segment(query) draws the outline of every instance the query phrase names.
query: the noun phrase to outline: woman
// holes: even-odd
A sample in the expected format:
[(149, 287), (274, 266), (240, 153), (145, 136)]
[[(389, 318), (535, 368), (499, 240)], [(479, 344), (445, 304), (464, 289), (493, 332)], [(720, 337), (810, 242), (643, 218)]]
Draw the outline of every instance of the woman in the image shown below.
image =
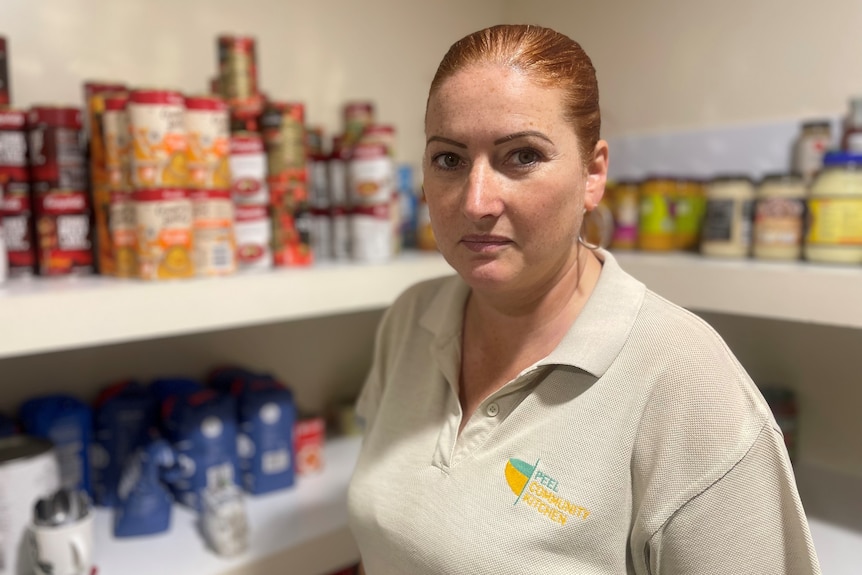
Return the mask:
[(807, 574), (820, 572), (779, 429), (753, 383), (716, 333), (695, 316), (657, 296), (624, 272), (607, 251), (591, 249), (578, 237), (585, 213), (595, 208), (602, 197), (608, 168), (608, 145), (599, 138), (598, 86), (590, 59), (574, 41), (551, 30), (532, 26), (499, 26), (474, 33), (453, 45), (442, 61), (430, 89), (425, 124), (424, 188), (439, 249), (458, 275), (418, 284), (405, 292), (385, 314), (379, 329), (373, 365), (357, 406), (366, 423), (366, 435), (349, 494), (351, 525), (368, 574), (580, 573), (691, 574)]

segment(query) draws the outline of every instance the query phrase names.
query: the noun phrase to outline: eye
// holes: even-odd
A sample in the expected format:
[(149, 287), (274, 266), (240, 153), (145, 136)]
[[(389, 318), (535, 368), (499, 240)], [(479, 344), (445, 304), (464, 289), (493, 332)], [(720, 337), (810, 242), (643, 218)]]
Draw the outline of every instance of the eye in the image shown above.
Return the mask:
[(432, 163), (438, 168), (446, 170), (453, 170), (458, 168), (462, 163), (461, 158), (456, 154), (447, 152), (436, 155), (432, 160)]
[(520, 166), (529, 166), (537, 163), (540, 159), (540, 155), (536, 150), (530, 149), (522, 149), (514, 152), (512, 157), (516, 164)]

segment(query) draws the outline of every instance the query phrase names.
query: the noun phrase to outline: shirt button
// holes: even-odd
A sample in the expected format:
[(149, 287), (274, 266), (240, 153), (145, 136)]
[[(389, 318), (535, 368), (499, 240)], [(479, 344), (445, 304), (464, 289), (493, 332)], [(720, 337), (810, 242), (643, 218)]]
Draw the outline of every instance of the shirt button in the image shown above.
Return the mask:
[(486, 408), (486, 414), (490, 417), (495, 417), (499, 412), (499, 407), (497, 403), (493, 402), (489, 404), (488, 404)]

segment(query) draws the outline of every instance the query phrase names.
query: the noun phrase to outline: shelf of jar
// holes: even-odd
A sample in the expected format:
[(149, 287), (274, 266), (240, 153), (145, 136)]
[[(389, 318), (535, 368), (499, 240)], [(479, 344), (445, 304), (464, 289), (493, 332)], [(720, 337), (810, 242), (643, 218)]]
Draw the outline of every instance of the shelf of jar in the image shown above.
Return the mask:
[(798, 261), (770, 261), (750, 259), (729, 259), (709, 257), (691, 253), (655, 253), (615, 251), (614, 255), (622, 267), (658, 294), (675, 303), (692, 310), (862, 329), (862, 266), (832, 265)]
[(185, 573), (199, 575), (218, 575), (248, 572), (261, 573), (255, 565), (281, 555), (288, 561), (279, 572), (289, 572), (296, 575), (314, 575), (331, 572), (360, 560), (358, 552), (347, 530), (347, 486), (358, 456), (361, 440), (358, 436), (328, 440), (324, 453), (325, 467), (321, 472), (301, 477), (293, 488), (276, 493), (246, 498), (246, 509), (251, 533), (249, 550), (238, 556), (228, 558), (220, 557), (207, 548), (196, 526), (196, 515), (185, 507), (174, 505), (170, 531), (159, 535), (124, 539), (114, 538), (112, 534), (113, 513), (106, 509), (97, 509), (94, 530), (94, 559), (100, 575), (150, 575), (154, 573)]
[(0, 359), (10, 357), (243, 327), (384, 308), (405, 288), (418, 281), (453, 272), (437, 252), (405, 252), (391, 261), (383, 263), (321, 263), (305, 268), (285, 268), (262, 273), (218, 278), (163, 282), (146, 282), (105, 277), (35, 278), (9, 281), (0, 288)]

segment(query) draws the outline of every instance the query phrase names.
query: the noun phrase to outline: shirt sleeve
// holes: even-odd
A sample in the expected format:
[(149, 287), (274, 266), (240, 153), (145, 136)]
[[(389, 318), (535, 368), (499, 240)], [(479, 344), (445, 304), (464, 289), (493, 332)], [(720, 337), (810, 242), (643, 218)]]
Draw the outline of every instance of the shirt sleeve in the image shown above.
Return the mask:
[(679, 509), (650, 540), (651, 572), (655, 575), (793, 575), (820, 575), (820, 570), (809, 529), (780, 432), (767, 423), (746, 455), (722, 477)]

